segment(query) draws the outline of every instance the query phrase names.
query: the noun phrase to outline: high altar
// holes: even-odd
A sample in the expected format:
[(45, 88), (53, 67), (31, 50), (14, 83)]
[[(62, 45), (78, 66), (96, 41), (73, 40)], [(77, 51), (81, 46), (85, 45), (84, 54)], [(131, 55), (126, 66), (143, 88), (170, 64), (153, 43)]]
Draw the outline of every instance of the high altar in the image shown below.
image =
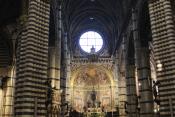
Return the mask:
[(71, 76), (73, 76), (71, 80), (72, 81), (71, 88), (72, 92), (71, 97), (71, 102), (73, 107), (77, 112), (84, 113), (87, 117), (91, 117), (91, 115), (98, 115), (102, 117), (104, 116), (105, 112), (110, 112), (114, 111), (116, 106), (115, 95), (115, 86), (113, 85), (114, 79), (113, 81), (113, 76), (111, 72), (103, 66), (90, 65), (88, 66), (82, 66)]

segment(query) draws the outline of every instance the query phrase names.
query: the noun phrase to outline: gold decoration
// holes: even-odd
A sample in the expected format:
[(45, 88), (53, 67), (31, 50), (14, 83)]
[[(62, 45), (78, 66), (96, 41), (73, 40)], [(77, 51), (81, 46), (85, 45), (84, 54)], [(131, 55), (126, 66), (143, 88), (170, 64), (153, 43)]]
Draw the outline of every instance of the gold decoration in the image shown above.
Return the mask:
[(90, 68), (89, 70), (88, 68), (87, 74), (89, 77), (90, 78), (95, 78), (97, 75), (96, 69), (94, 68)]

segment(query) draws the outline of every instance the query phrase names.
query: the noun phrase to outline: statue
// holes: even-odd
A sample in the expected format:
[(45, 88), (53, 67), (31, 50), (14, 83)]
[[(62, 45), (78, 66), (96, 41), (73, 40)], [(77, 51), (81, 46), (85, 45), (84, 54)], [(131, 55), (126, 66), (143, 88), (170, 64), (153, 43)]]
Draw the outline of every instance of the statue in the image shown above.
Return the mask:
[(91, 99), (93, 102), (93, 107), (95, 107), (96, 97), (96, 90), (95, 92), (94, 87), (91, 94)]
[(158, 92), (160, 83), (159, 81), (153, 81), (153, 94), (155, 98), (154, 100), (159, 106), (160, 104), (160, 102), (158, 98), (158, 94), (159, 90)]

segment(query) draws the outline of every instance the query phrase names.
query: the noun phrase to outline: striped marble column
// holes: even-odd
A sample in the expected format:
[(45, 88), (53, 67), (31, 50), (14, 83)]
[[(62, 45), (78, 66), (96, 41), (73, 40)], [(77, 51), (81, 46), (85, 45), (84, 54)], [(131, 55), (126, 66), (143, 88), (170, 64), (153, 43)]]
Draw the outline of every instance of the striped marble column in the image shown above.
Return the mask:
[(15, 68), (14, 64), (10, 66), (5, 68), (0, 68), (0, 83), (1, 81), (0, 86), (1, 84), (0, 89), (0, 109), (1, 109), (0, 113), (0, 117), (13, 117), (13, 113), (14, 101), (14, 86), (15, 72)]
[(15, 116), (18, 117), (45, 117), (46, 113), (46, 109), (45, 105), (46, 99), (46, 86), (48, 62), (48, 43), (49, 23), (50, 5), (49, 1), (45, 0), (30, 0), (29, 2), (27, 22), (24, 26), (24, 29), (21, 35), (21, 38), (19, 42), (17, 56), (17, 66), (15, 88)]
[[(126, 117), (126, 111), (125, 104), (127, 100), (126, 97), (126, 81), (124, 71), (125, 71), (124, 62), (122, 62), (122, 65), (121, 62), (118, 63), (120, 63), (119, 68), (120, 66), (119, 77), (119, 85), (118, 83), (119, 91), (119, 116), (122, 117)], [(125, 60), (125, 56), (123, 55), (125, 55), (126, 47), (126, 36), (123, 37), (122, 46), (120, 47), (121, 49), (121, 51), (125, 54), (120, 56), (123, 56), (119, 59), (123, 59), (119, 61), (124, 61)]]
[(4, 92), (4, 96), (3, 94), (4, 98), (3, 103), (4, 101), (3, 108), (3, 115), (1, 116), (6, 117), (12, 117), (13, 115), (13, 81), (12, 83), (13, 79), (10, 76), (7, 80), (6, 85), (3, 90)]
[[(141, 43), (139, 38), (138, 29), (138, 25), (137, 10), (135, 10), (133, 9), (132, 13), (133, 31), (134, 42), (135, 54), (135, 62), (137, 71), (137, 75), (139, 84), (141, 84), (139, 91), (140, 101), (140, 117), (152, 117), (153, 115), (153, 100), (152, 87), (150, 79), (151, 79), (150, 74), (150, 70), (149, 55), (148, 51), (140, 51), (142, 50)], [(142, 55), (145, 54), (147, 55)]]
[[(113, 57), (114, 67), (113, 73), (114, 79), (114, 92), (115, 90), (114, 99), (115, 103), (114, 107), (117, 107), (115, 108), (119, 109), (119, 80), (118, 82), (119, 78), (119, 66), (118, 62), (119, 62), (118, 54), (117, 54)], [(120, 110), (116, 110), (118, 111)]]
[(138, 76), (138, 81), (140, 85), (139, 88), (140, 104), (140, 112), (141, 116), (145, 117), (150, 116), (150, 117), (153, 116), (154, 105), (153, 104), (153, 99), (152, 86), (150, 65), (150, 58), (149, 60), (150, 56), (149, 49), (147, 48), (144, 48), (140, 49), (141, 54), (141, 58), (140, 67), (139, 66), (137, 70)]
[(135, 70), (135, 65), (134, 56), (130, 54), (133, 50), (133, 49), (130, 44), (132, 43), (128, 42), (133, 40), (129, 40), (131, 39), (129, 37), (128, 40), (125, 41), (129, 43), (125, 45), (126, 52), (125, 53), (125, 72), (126, 84), (126, 88), (127, 100), (125, 104), (126, 111), (127, 115), (127, 117), (136, 117), (137, 115), (137, 98), (136, 85)]
[(120, 73), (119, 86), (119, 113), (120, 117), (126, 117), (126, 115), (125, 104), (127, 99), (126, 98), (126, 81), (124, 75), (123, 77), (123, 73)]
[(127, 105), (126, 103), (127, 107), (128, 117), (136, 117), (137, 115), (137, 99), (136, 88), (135, 73), (135, 65), (133, 65), (127, 64), (126, 67), (126, 81), (127, 97)]
[[(51, 87), (47, 87), (50, 88), (51, 88), (52, 92), (51, 96), (52, 100), (51, 100), (49, 105), (48, 106), (48, 113), (49, 117), (51, 116), (49, 115), (53, 115), (55, 116), (54, 113), (54, 112), (58, 112), (56, 113), (55, 114), (59, 114), (61, 113), (60, 110), (61, 101), (60, 82), (60, 65), (59, 67), (57, 61), (60, 60), (60, 59), (56, 57), (58, 55), (56, 54), (59, 50), (55, 47), (49, 47), (49, 58), (48, 73), (48, 77), (50, 81), (51, 79)], [(47, 98), (49, 102), (49, 98), (47, 96)], [(56, 60), (57, 59), (59, 60)]]
[(160, 103), (160, 116), (167, 117), (174, 117), (175, 115), (175, 86), (174, 88), (175, 82), (175, 28), (173, 12), (172, 10), (174, 6), (171, 6), (171, 2), (175, 2), (174, 1), (166, 0), (149, 0), (149, 8), (151, 24), (152, 33), (153, 41), (154, 53), (157, 64), (157, 77), (158, 81), (160, 81), (159, 91)]
[(49, 64), (48, 71), (49, 79), (51, 79), (52, 89), (53, 92), (51, 109), (49, 115), (53, 115), (54, 116), (59, 115), (59, 117), (61, 112), (60, 108), (61, 102), (60, 78), (60, 70), (61, 64), (60, 66), (61, 60), (61, 6), (57, 0), (53, 0), (52, 3), (52, 7), (54, 11), (53, 10), (55, 25), (55, 34), (54, 39), (55, 37), (55, 43), (53, 47), (49, 47)]
[(3, 112), (2, 117), (13, 117), (14, 115), (14, 89), (15, 85), (14, 87), (15, 74), (16, 68), (15, 70), (15, 65), (11, 65), (13, 66), (9, 67), (8, 72), (8, 76), (7, 81), (4, 88), (3, 89), (4, 94), (3, 95), (3, 99), (4, 97), (3, 101), (4, 105), (3, 103), (3, 110), (2, 108)]
[(66, 61), (67, 63), (66, 57), (67, 59), (67, 34), (65, 33), (62, 41), (63, 47), (62, 45), (63, 49), (63, 53), (62, 56), (63, 54), (62, 61), (62, 69), (61, 80), (61, 84), (60, 85), (63, 92), (62, 94), (62, 98), (61, 101), (62, 99), (62, 104), (64, 104), (66, 100), (66, 85), (67, 71), (67, 65)]
[(67, 63), (66, 61), (67, 65), (67, 71), (66, 84), (66, 102), (70, 102), (71, 99), (70, 94), (71, 94), (70, 89), (70, 80), (71, 72), (71, 68), (70, 63), (71, 65), (70, 61), (71, 63), (70, 53), (68, 50), (67, 55), (67, 59), (66, 57)]
[(64, 57), (63, 63), (64, 65), (64, 69), (63, 78), (61, 84), (63, 89), (63, 93), (62, 102), (64, 104), (63, 113), (66, 113), (65, 109), (66, 105), (65, 104), (69, 102), (70, 102), (70, 91), (69, 87), (70, 75), (70, 53), (68, 48), (67, 37), (67, 33), (65, 33), (64, 36), (63, 44), (64, 46), (63, 45)]
[[(59, 89), (60, 91), (60, 76), (61, 78), (60, 74), (61, 60), (61, 49), (62, 51), (61, 47), (62, 33), (61, 28), (62, 30), (62, 24), (61, 13), (62, 15), (61, 10), (61, 3), (55, 5), (59, 5), (54, 9), (56, 10), (55, 14), (56, 28), (55, 32), (56, 34), (56, 39), (55, 43), (56, 49), (56, 54), (55, 61), (57, 72), (56, 70), (56, 74), (57, 82), (56, 80), (55, 84), (58, 90)], [(55, 4), (57, 1), (58, 0), (55, 0)]]

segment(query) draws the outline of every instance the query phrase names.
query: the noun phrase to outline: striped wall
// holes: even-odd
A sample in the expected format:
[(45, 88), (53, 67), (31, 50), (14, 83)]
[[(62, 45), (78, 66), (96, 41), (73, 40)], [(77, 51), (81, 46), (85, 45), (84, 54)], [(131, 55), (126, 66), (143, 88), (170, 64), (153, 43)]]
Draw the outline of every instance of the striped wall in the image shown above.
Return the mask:
[(46, 102), (46, 82), (45, 84), (47, 77), (48, 49), (48, 40), (49, 24), (49, 20), (50, 6), (49, 1), (45, 0), (30, 0), (29, 2), (28, 15), (28, 19), (26, 24), (25, 25), (24, 30), (21, 35), (21, 38), (18, 43), (17, 58), (17, 66), (15, 88), (15, 116), (18, 117), (41, 117), (46, 115), (45, 100)]
[(162, 64), (162, 69), (157, 69), (157, 78), (160, 82), (161, 84), (159, 89), (160, 101), (160, 115), (164, 117), (171, 117), (175, 116), (175, 26), (173, 17), (173, 13), (170, 0), (155, 0), (149, 2), (149, 7), (151, 24), (154, 50), (155, 52), (155, 58), (157, 63), (159, 60), (159, 64)]

